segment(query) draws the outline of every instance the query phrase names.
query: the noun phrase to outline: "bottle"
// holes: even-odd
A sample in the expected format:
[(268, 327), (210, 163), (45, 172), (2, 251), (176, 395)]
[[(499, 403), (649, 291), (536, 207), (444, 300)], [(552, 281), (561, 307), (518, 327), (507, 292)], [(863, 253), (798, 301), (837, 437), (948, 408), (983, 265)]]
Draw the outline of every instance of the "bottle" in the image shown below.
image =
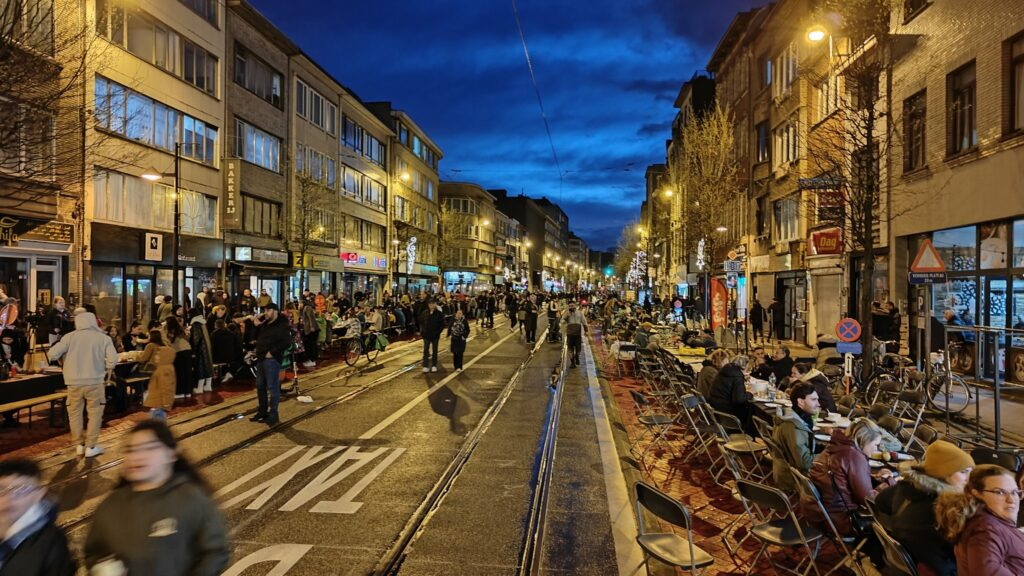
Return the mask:
[(772, 373), (769, 377), (768, 381), (769, 383), (769, 387), (771, 388), (775, 388), (776, 380), (774, 373)]

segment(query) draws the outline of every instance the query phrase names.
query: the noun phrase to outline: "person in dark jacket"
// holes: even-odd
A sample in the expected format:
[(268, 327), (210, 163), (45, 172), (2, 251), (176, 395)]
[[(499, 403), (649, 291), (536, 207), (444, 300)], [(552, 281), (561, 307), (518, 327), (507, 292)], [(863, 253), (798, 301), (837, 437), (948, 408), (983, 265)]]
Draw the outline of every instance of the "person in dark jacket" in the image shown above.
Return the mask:
[(263, 314), (254, 320), (257, 331), (255, 343), (255, 353), (257, 361), (257, 378), (258, 412), (249, 419), (254, 422), (264, 422), (270, 427), (278, 423), (278, 405), (280, 398), (280, 372), (285, 353), (294, 344), (287, 318), (281, 315), (277, 305), (272, 302), (265, 306)]
[(470, 327), (462, 308), (457, 308), (455, 315), (448, 329), (448, 335), (451, 340), (451, 350), (453, 354), (453, 368), (458, 371), (463, 371), (463, 358), (470, 332)]
[(875, 506), (879, 521), (891, 536), (901, 543), (919, 567), (925, 567), (938, 576), (955, 576), (957, 572), (953, 545), (940, 534), (936, 526), (935, 505), (941, 494), (962, 493), (974, 464), (970, 455), (951, 443), (940, 440), (931, 444), (926, 448), (923, 461), (920, 465), (904, 467), (900, 470), (903, 479), (893, 487), (880, 493)]
[(713, 383), (707, 401), (715, 410), (736, 416), (743, 425), (747, 433), (752, 435), (756, 434), (751, 417), (750, 398), (745, 388), (745, 376), (743, 370), (747, 367), (748, 357), (739, 355), (720, 369)]
[(120, 483), (97, 508), (83, 550), (87, 566), (95, 573), (158, 576), (217, 576), (226, 568), (230, 555), (225, 524), (208, 486), (177, 447), (177, 443), (166, 424), (162, 420), (150, 419), (137, 424), (129, 435), (125, 448), (125, 462)]
[(47, 499), (40, 468), (34, 461), (27, 459), (0, 460), (0, 576), (73, 576), (77, 569), (75, 561), (69, 550), (65, 534), (56, 526), (57, 506)]
[(769, 339), (773, 338), (777, 341), (783, 340), (783, 333), (785, 329), (785, 314), (782, 302), (777, 297), (772, 299), (772, 303), (768, 306), (768, 314), (771, 324), (771, 330), (769, 335)]
[(729, 361), (728, 354), (725, 350), (719, 349), (715, 349), (704, 363), (696, 379), (696, 389), (706, 398), (708, 398), (720, 371)]
[(836, 403), (832, 394), (828, 378), (821, 372), (808, 363), (799, 363), (794, 365), (791, 375), (793, 382), (797, 380), (811, 384), (814, 387), (818, 394), (820, 408), (833, 412), (837, 411)]
[(444, 314), (439, 308), (435, 300), (430, 299), (421, 313), (419, 320), (420, 333), (423, 341), (423, 372), (436, 372), (437, 370), (439, 340), (444, 328), (445, 319)]
[(812, 386), (801, 382), (793, 386), (789, 392), (791, 406), (784, 411), (782, 415), (775, 418), (775, 426), (771, 436), (783, 453), (781, 458), (773, 458), (773, 477), (778, 488), (786, 492), (790, 492), (796, 489), (795, 481), (789, 471), (791, 467), (806, 475), (813, 463), (813, 455), (815, 451), (815, 440), (813, 434), (813, 420), (811, 414), (818, 411), (817, 393)]
[(257, 306), (257, 300), (253, 295), (250, 289), (246, 287), (238, 300), (238, 311), (245, 315), (253, 315)]
[(47, 343), (51, 345), (58, 341), (62, 336), (74, 330), (74, 325), (70, 313), (66, 308), (64, 297), (56, 296), (53, 305), (46, 313), (44, 324), (46, 328), (47, 336)]
[(776, 350), (773, 357), (765, 357), (765, 361), (770, 367), (776, 379), (776, 385), (781, 389), (785, 388), (784, 384), (791, 377), (794, 361), (791, 357), (789, 348), (784, 345), (780, 345)]
[(527, 343), (535, 343), (539, 308), (538, 307), (536, 295), (531, 294), (523, 303), (522, 308), (525, 312), (524, 324), (525, 328), (525, 337)]
[(755, 298), (750, 311), (750, 320), (753, 336), (755, 342), (764, 342), (764, 323), (766, 316), (766, 312), (759, 300)]
[(20, 331), (13, 328), (6, 328), (0, 334), (0, 361), (4, 361), (15, 364), (20, 368), (24, 368), (25, 357), (28, 351), (28, 343)]
[(222, 318), (214, 323), (214, 330), (210, 335), (214, 364), (226, 364), (225, 370), (221, 377), (221, 382), (226, 383), (233, 379), (233, 373), (239, 371), (242, 365), (244, 354), (241, 337), (236, 325), (236, 331), (231, 331)]

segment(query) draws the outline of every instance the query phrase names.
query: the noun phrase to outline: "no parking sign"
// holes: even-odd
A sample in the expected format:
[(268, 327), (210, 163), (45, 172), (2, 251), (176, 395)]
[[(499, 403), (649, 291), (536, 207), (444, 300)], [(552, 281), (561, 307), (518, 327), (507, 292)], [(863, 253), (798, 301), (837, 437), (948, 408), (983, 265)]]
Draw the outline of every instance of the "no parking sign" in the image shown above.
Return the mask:
[(855, 319), (847, 317), (838, 322), (835, 329), (837, 338), (843, 342), (852, 342), (856, 341), (860, 338), (862, 330), (860, 323)]

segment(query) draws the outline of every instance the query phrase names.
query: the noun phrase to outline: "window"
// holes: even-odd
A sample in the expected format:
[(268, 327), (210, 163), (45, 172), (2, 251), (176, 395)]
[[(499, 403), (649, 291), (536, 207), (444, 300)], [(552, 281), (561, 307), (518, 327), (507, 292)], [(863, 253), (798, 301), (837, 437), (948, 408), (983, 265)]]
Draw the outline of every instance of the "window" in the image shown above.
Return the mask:
[(275, 238), (280, 236), (280, 204), (261, 199), (253, 196), (242, 194), (242, 207), (243, 231)]
[(338, 232), (335, 215), (334, 213), (324, 210), (314, 210), (312, 216), (314, 227), (312, 238), (317, 241), (332, 244), (337, 244), (338, 240)]
[(282, 75), (262, 60), (252, 54), (240, 44), (235, 44), (235, 61), (234, 82), (278, 108), (282, 108)]
[(48, 114), (0, 98), (0, 133), (6, 137), (0, 141), (0, 171), (27, 176), (34, 179), (54, 180), (54, 146), (53, 121)]
[(404, 124), (399, 124), (399, 141), (404, 145), (408, 147), (409, 145), (409, 132), (407, 128)]
[(304, 173), (305, 167), (305, 148), (302, 144), (298, 143), (296, 144), (295, 165), (296, 172), (301, 174)]
[(1024, 130), (1024, 33), (1009, 43), (1009, 76), (1007, 84), (1009, 88), (1009, 99), (1010, 103), (1009, 112), (1008, 132), (1012, 132)]
[(337, 181), (337, 169), (336, 160), (333, 158), (327, 157), (325, 166), (326, 182), (329, 189), (335, 189)]
[(422, 144), (418, 136), (414, 134), (412, 138), (412, 150), (416, 156), (420, 156), (422, 152)]
[(799, 156), (799, 150), (797, 124), (795, 118), (791, 118), (789, 121), (778, 127), (773, 132), (773, 160), (776, 167), (783, 167), (787, 164), (798, 160)]
[(214, 26), (218, 27), (218, 19), (217, 6), (223, 0), (180, 0), (182, 4), (188, 7), (194, 12)]
[(183, 79), (211, 95), (215, 95), (217, 84), (217, 58), (211, 55), (204, 49), (186, 40), (183, 43)]
[(378, 207), (383, 208), (385, 200), (385, 186), (371, 178), (366, 178), (365, 183), (364, 202)]
[(775, 201), (774, 206), (775, 238), (775, 242), (783, 242), (797, 240), (799, 237), (799, 208), (798, 204), (799, 200), (799, 194), (795, 194), (786, 198)]
[(915, 16), (929, 4), (929, 0), (904, 0), (903, 4), (904, 6), (904, 22), (908, 21)]
[[(94, 217), (99, 220), (113, 222), (139, 228), (167, 230), (173, 229), (174, 198), (173, 187), (158, 183), (151, 183), (143, 179), (97, 168), (94, 172)], [(186, 189), (180, 189), (181, 232), (197, 235), (216, 236), (217, 199)]]
[(343, 165), (342, 192), (358, 200), (362, 198), (363, 190), (362, 184), (364, 177), (362, 173), (346, 165)]
[(324, 96), (301, 81), (296, 79), (296, 113), (332, 135), (337, 135), (337, 106), (329, 102)]
[(761, 74), (761, 87), (762, 89), (770, 87), (772, 83), (772, 60), (768, 57), (762, 57), (762, 65), (760, 66)]
[(821, 121), (828, 117), (838, 109), (840, 102), (840, 76), (835, 74), (829, 74), (827, 78), (817, 87), (818, 99), (818, 120)]
[(775, 58), (775, 63), (772, 71), (774, 76), (772, 81), (773, 97), (780, 99), (788, 96), (792, 83), (797, 79), (797, 59), (798, 57), (795, 43), (791, 43), (782, 53)]
[(362, 220), (362, 247), (365, 248), (383, 251), (386, 244), (386, 229), (382, 226), (368, 222)]
[(947, 152), (952, 155), (968, 151), (977, 145), (975, 98), (976, 94), (976, 85), (975, 62), (970, 63), (947, 76), (947, 99), (949, 114), (947, 131), (948, 135)]
[[(1016, 268), (1024, 268), (1024, 219), (1013, 222), (1013, 229), (1014, 247), (1013, 252), (1013, 266)], [(1024, 318), (1024, 308), (1018, 311)]]
[(976, 255), (977, 235), (975, 225), (961, 228), (938, 231), (933, 233), (932, 242), (934, 247), (949, 271), (964, 271), (977, 269), (977, 259)]
[(768, 161), (770, 157), (770, 145), (768, 123), (766, 122), (761, 122), (756, 126), (757, 140), (757, 162), (759, 163)]
[(343, 116), (342, 122), (343, 126), (342, 143), (347, 147), (357, 152), (363, 152), (363, 128), (347, 116)]
[(246, 161), (275, 172), (279, 172), (280, 148), (280, 139), (257, 128), (240, 119), (236, 119), (236, 143), (235, 154)]
[(926, 113), (926, 91), (921, 91), (904, 101), (903, 110), (904, 148), (904, 173), (923, 167), (925, 163), (925, 135)]
[(403, 222), (408, 222), (409, 211), (408, 210), (408, 201), (403, 197), (395, 195), (394, 198), (394, 210), (395, 218)]
[(182, 140), (181, 153), (182, 157), (190, 158), (199, 162), (213, 166), (216, 162), (217, 154), (216, 145), (218, 133), (218, 129), (199, 120), (186, 115), (182, 115)]
[(310, 90), (307, 85), (297, 78), (296, 83), (295, 106), (296, 112), (300, 117), (308, 118), (308, 104), (309, 92)]
[(364, 154), (370, 161), (379, 166), (385, 166), (385, 160), (386, 154), (385, 149), (385, 145), (376, 138), (368, 133), (365, 133), (365, 139)]
[(756, 233), (758, 237), (767, 236), (768, 231), (769, 213), (767, 209), (767, 196), (763, 196), (756, 199)]

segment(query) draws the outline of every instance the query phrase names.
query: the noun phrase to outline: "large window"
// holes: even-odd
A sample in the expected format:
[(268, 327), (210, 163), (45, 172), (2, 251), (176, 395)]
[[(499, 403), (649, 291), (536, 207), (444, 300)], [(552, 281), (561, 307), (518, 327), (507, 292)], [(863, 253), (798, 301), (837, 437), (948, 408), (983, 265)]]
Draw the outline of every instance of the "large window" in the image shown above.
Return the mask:
[(780, 167), (797, 160), (799, 156), (799, 150), (797, 124), (795, 117), (794, 117), (778, 127), (773, 131), (773, 151), (774, 149), (773, 161), (776, 167)]
[(308, 107), (309, 89), (307, 85), (300, 80), (296, 80), (295, 106), (296, 114), (304, 118), (308, 117)]
[[(173, 229), (174, 195), (173, 187), (160, 183), (152, 183), (137, 177), (97, 168), (94, 172), (94, 219), (121, 224), (138, 228), (168, 230)], [(180, 189), (181, 232), (211, 237), (216, 234), (217, 199), (187, 189)]]
[(257, 128), (240, 119), (236, 119), (236, 145), (235, 154), (246, 161), (272, 171), (279, 172), (280, 150), (280, 139)]
[(445, 200), (445, 202), (451, 211), (463, 214), (478, 214), (478, 205), (476, 201), (469, 198), (452, 197)]
[(367, 203), (379, 207), (383, 209), (385, 201), (385, 186), (381, 183), (368, 177), (365, 180), (364, 196), (363, 200)]
[(356, 199), (362, 199), (363, 195), (363, 182), (364, 178), (362, 173), (348, 166), (343, 164), (342, 192), (347, 195), (351, 196)]
[(954, 72), (947, 77), (948, 107), (949, 112), (948, 127), (948, 140), (947, 153), (955, 154), (970, 150), (977, 145), (976, 116), (976, 76), (975, 63), (972, 62)]
[(372, 249), (380, 251), (384, 250), (386, 243), (386, 229), (382, 226), (366, 221), (362, 221), (362, 248)]
[(213, 166), (217, 163), (217, 151), (218, 129), (202, 121), (181, 113), (143, 95), (98, 75), (95, 81), (94, 95), (95, 101), (94, 110), (97, 126), (139, 142), (173, 152), (175, 142), (180, 140), (182, 156)]
[(904, 171), (908, 172), (923, 167), (925, 163), (925, 136), (926, 114), (926, 92), (922, 90), (904, 101), (903, 110), (904, 140)]
[(343, 124), (342, 143), (347, 147), (357, 152), (363, 152), (363, 128), (357, 123), (347, 116), (343, 116)]
[(218, 26), (218, 6), (223, 0), (180, 0), (181, 3), (188, 7), (204, 19), (214, 26)]
[(250, 195), (242, 194), (243, 208), (242, 212), (243, 220), (243, 231), (275, 238), (280, 235), (280, 204), (261, 199)]
[(1007, 81), (1010, 102), (1008, 131), (1012, 132), (1024, 130), (1024, 33), (1010, 41), (1008, 49), (1010, 59), (1008, 68), (1009, 74)]
[(961, 228), (942, 230), (934, 233), (932, 239), (933, 245), (949, 271), (964, 271), (977, 269), (976, 247), (977, 246), (976, 229), (973, 225)]
[(240, 44), (235, 44), (235, 58), (234, 81), (241, 86), (278, 108), (282, 108), (282, 75), (261, 59), (252, 54)]
[(372, 162), (380, 166), (384, 167), (386, 163), (386, 149), (384, 144), (379, 140), (367, 132), (365, 135), (365, 146), (364, 155)]
[(818, 98), (818, 121), (823, 120), (839, 109), (841, 95), (840, 80), (842, 76), (830, 73), (827, 78), (822, 81), (817, 88)]
[(337, 135), (337, 106), (315, 90), (311, 88), (301, 80), (296, 80), (296, 113), (332, 135)]
[(757, 140), (757, 154), (756, 158), (758, 163), (767, 162), (770, 158), (770, 141), (768, 123), (766, 122), (761, 122), (756, 126)]
[(795, 43), (791, 43), (784, 51), (775, 58), (775, 63), (773, 72), (774, 76), (772, 83), (773, 97), (781, 99), (789, 94), (792, 83), (797, 79), (797, 49)]
[(0, 132), (4, 137), (0, 142), (0, 170), (9, 173), (24, 175), (35, 179), (52, 180), (54, 176), (54, 139), (52, 118), (47, 114), (13, 102), (0, 98)]
[(799, 194), (795, 194), (785, 198), (774, 202), (775, 242), (781, 242), (797, 240), (799, 237)]

